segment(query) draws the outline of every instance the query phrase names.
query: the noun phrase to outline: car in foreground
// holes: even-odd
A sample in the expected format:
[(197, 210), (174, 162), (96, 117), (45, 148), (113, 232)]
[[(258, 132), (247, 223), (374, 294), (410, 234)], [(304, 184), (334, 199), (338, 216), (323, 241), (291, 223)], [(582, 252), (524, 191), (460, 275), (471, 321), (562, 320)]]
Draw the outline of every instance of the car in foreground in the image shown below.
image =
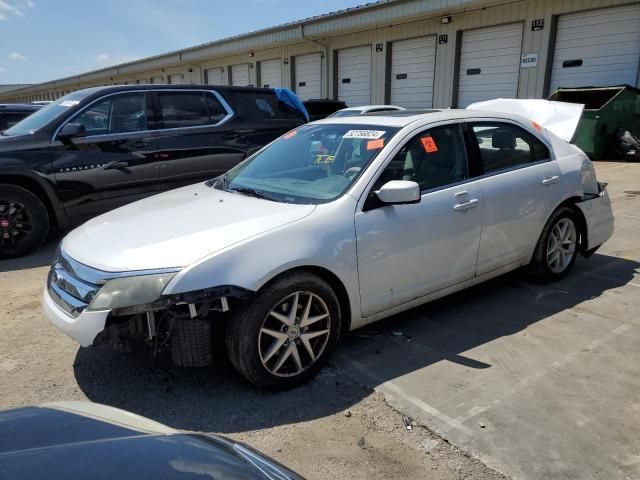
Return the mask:
[(387, 112), (394, 111), (402, 111), (406, 108), (392, 105), (366, 105), (364, 106), (348, 107), (336, 111), (330, 115), (326, 118), (346, 117), (357, 116), (361, 115)]
[(41, 106), (30, 104), (0, 104), (0, 132), (1, 132), (13, 126), (41, 108)]
[(0, 259), (22, 256), (43, 243), (51, 226), (65, 226), (156, 193), (211, 178), (228, 170), (254, 152), (292, 128), (307, 122), (307, 113), (295, 94), (285, 89), (266, 89), (204, 85), (125, 85), (90, 88), (73, 92), (43, 107), (31, 116), (3, 131), (0, 137)]
[(206, 478), (218, 480), (302, 480), (300, 476), (273, 460), (247, 446), (216, 435), (176, 430), (151, 420), (129, 412), (104, 405), (87, 402), (69, 401), (46, 404), (39, 407), (25, 407), (0, 412), (0, 477), (13, 480), (76, 480), (151, 479), (182, 480)]
[(514, 114), (463, 110), (434, 110), (427, 114), (404, 111), (367, 116), (326, 119), (295, 128), (221, 177), (140, 201), (93, 219), (63, 238), (44, 290), (44, 310), (53, 324), (85, 346), (108, 343), (124, 349), (137, 344), (169, 349), (174, 362), (188, 367), (212, 364), (213, 335), (219, 325), (225, 325), (226, 351), (234, 367), (249, 381), (266, 388), (290, 387), (313, 376), (344, 333), (524, 266), (543, 281), (555, 281), (569, 272), (579, 252), (588, 257), (613, 234), (613, 216), (605, 185), (598, 183), (591, 161), (581, 150), (536, 122)]

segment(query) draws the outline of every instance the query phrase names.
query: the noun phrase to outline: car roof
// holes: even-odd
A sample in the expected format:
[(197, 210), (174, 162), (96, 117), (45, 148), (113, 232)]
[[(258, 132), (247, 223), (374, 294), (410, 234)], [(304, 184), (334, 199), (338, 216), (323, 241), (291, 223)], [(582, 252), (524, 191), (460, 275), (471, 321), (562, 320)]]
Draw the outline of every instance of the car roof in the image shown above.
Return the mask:
[(434, 122), (460, 119), (471, 118), (506, 119), (522, 122), (523, 118), (514, 114), (458, 109), (445, 109), (443, 110), (410, 110), (375, 112), (359, 116), (327, 118), (313, 122), (318, 124), (331, 123), (365, 125), (375, 125), (402, 128), (416, 122), (427, 120)]
[(218, 91), (236, 91), (241, 92), (272, 91), (275, 89), (269, 88), (248, 87), (240, 86), (214, 85), (195, 84), (134, 84), (130, 85), (116, 85), (97, 87), (92, 87), (77, 91), (91, 91), (91, 93), (115, 92), (137, 90), (177, 90), (210, 90), (214, 89)]

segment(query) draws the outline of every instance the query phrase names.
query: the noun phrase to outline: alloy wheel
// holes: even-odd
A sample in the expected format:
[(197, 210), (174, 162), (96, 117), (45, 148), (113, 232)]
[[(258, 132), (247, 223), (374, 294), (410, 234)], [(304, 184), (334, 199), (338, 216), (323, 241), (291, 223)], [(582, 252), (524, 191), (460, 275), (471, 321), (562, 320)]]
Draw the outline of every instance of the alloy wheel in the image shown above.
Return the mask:
[(547, 263), (550, 270), (554, 273), (558, 274), (564, 272), (571, 263), (576, 252), (577, 238), (577, 231), (573, 220), (565, 217), (560, 219), (551, 230), (547, 246)]
[(8, 200), (0, 200), (0, 248), (5, 247), (14, 247), (22, 240), (30, 235), (33, 229), (33, 225), (31, 217), (24, 204), (16, 201)]
[(263, 320), (258, 339), (258, 344), (260, 356), (263, 366), (273, 375), (281, 377), (292, 377), (300, 374), (316, 363), (326, 348), (331, 333), (331, 316), (326, 303), (319, 295), (306, 291), (299, 291), (288, 295), (276, 303)]

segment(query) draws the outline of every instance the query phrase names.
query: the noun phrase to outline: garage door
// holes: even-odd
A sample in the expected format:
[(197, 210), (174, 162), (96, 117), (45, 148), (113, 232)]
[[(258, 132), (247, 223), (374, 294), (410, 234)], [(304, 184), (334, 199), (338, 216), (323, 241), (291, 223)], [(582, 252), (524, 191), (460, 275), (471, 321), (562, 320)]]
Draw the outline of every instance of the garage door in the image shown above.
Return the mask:
[(168, 76), (169, 84), (179, 84), (184, 83), (182, 78), (182, 74), (178, 73), (176, 74), (172, 74)]
[(338, 50), (338, 99), (343, 101), (349, 106), (357, 106), (370, 104), (371, 90), (371, 45), (367, 46)]
[(224, 76), (223, 68), (219, 67), (208, 69), (205, 71), (206, 77), (206, 83), (210, 85), (224, 85), (226, 84)]
[(623, 7), (597, 10), (560, 16), (558, 21), (550, 87), (551, 93), (560, 87), (604, 86), (625, 84), (638, 85), (638, 73), (640, 57), (640, 4)]
[(151, 79), (151, 83), (154, 84), (163, 84), (164, 82), (164, 80), (162, 76), (158, 76), (156, 77), (152, 77)]
[(262, 87), (269, 88), (282, 87), (282, 71), (280, 59), (274, 59), (272, 60), (262, 61), (260, 64), (260, 81)]
[(231, 68), (231, 73), (232, 85), (239, 86), (246, 86), (250, 84), (249, 69), (249, 64), (240, 64), (238, 65), (233, 65)]
[(516, 98), (517, 94), (523, 31), (522, 23), (485, 28), (463, 32), (460, 55), (460, 66), (458, 84), (458, 107), (463, 108), (474, 102), (498, 98)]
[(392, 42), (392, 52), (390, 90), (390, 103), (409, 108), (432, 108), (436, 47), (435, 36)]
[(294, 60), (295, 82), (294, 89), (297, 95), (303, 100), (322, 98), (321, 88), (322, 76), (322, 57), (320, 53), (296, 56)]

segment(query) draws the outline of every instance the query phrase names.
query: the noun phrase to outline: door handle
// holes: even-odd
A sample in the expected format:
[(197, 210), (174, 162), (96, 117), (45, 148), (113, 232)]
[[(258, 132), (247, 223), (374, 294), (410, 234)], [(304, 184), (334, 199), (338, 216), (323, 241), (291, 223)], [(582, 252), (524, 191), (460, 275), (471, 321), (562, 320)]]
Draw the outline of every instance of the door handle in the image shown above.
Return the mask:
[(545, 177), (542, 181), (541, 183), (544, 185), (548, 185), (555, 184), (559, 182), (559, 176), (552, 176), (550, 177)]
[(456, 211), (464, 211), (469, 209), (474, 208), (478, 205), (479, 201), (478, 199), (471, 199), (469, 201), (457, 204), (452, 207)]
[(136, 148), (143, 148), (151, 146), (151, 143), (143, 140), (136, 140), (131, 144)]
[(125, 160), (114, 160), (102, 166), (102, 170), (106, 170), (115, 169), (119, 170), (128, 168), (129, 166), (129, 162)]

